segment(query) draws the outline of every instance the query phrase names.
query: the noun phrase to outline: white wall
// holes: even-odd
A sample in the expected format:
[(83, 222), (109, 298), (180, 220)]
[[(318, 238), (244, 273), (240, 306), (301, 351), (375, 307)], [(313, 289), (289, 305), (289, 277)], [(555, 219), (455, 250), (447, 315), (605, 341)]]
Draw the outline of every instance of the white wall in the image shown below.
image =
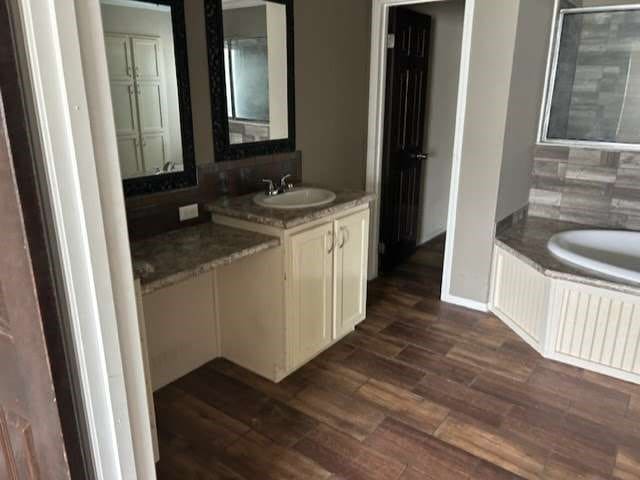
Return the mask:
[(551, 26), (554, 13), (554, 1), (521, 0), (511, 82), (503, 154), (500, 183), (497, 205), (496, 220), (501, 220), (517, 210), (527, 205), (531, 180), (531, 175), (543, 89)]
[(426, 103), (426, 109), (424, 151), (430, 154), (423, 171), (422, 191), (418, 243), (423, 243), (433, 238), (446, 230), (453, 150), (455, 124), (464, 11), (464, 0), (449, 0), (441, 2), (428, 3), (411, 7), (417, 12), (429, 15), (432, 21), (430, 58), (429, 63), (429, 80)]
[(553, 0), (482, 0), (477, 2), (474, 20), (470, 69), (456, 224), (456, 231), (451, 278), (451, 293), (455, 296), (476, 301), (485, 304), (488, 298), (495, 225), (497, 221), (526, 204), (530, 183), (531, 155), (537, 126), (549, 35), (553, 12)]
[(301, 0), (294, 2), (295, 37), (296, 141), (303, 158), (303, 176), (305, 181), (322, 184), (335, 188), (363, 189), (366, 167), (371, 9), (371, 0)]
[(494, 237), (495, 217), (506, 124), (519, 4), (524, 0), (479, 0), (475, 5), (463, 144), (461, 161), (451, 276), (450, 292), (453, 296), (485, 304), (488, 300), (489, 284)]

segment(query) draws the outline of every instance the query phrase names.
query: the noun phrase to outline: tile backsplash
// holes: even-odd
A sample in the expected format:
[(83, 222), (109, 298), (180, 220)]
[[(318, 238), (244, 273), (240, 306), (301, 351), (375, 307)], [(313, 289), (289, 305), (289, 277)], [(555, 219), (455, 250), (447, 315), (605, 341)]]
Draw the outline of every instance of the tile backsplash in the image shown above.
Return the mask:
[(640, 153), (622, 152), (610, 152), (595, 150), (549, 146), (538, 146), (535, 153), (529, 202), (529, 215), (562, 220), (597, 226), (640, 230)]
[[(204, 204), (226, 195), (240, 195), (261, 190), (261, 179), (268, 178), (275, 180), (288, 173), (292, 174), (292, 179), (295, 183), (302, 181), (302, 161), (300, 152), (293, 152), (256, 157), (233, 161), (198, 165), (198, 183), (196, 187), (128, 198), (126, 204), (128, 227), (131, 240), (144, 238), (171, 230), (204, 222), (210, 221), (210, 215), (202, 208)], [(180, 223), (178, 207), (198, 203), (201, 215), (196, 219)]]

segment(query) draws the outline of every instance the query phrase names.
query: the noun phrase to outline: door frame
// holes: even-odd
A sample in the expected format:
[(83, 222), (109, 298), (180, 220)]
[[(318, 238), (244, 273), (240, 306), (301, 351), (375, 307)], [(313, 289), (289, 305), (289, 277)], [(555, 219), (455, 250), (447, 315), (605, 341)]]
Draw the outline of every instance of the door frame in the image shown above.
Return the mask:
[[(381, 215), (380, 203), (382, 158), (383, 152), (387, 65), (387, 51), (386, 42), (389, 19), (389, 9), (393, 7), (428, 3), (441, 0), (373, 0), (372, 5), (371, 60), (369, 90), (369, 118), (366, 173), (366, 190), (376, 194), (377, 200), (373, 203), (370, 234), (369, 279), (377, 278), (378, 274), (378, 251)], [(466, 0), (464, 15), (455, 128), (446, 240), (441, 297), (443, 301), (486, 312), (486, 305), (450, 294), (451, 276), (456, 230), (456, 215), (459, 193), (459, 183), (462, 158), (462, 150), (469, 79), (469, 70), (474, 13), (476, 0)]]
[(117, 147), (109, 89), (104, 41), (95, 32), (102, 32), (99, 0), (9, 0), (10, 10), (15, 28), (23, 77), (33, 104), (32, 135), (37, 136), (41, 151), (36, 153), (44, 171), (45, 189), (52, 207), (52, 216), (75, 349), (93, 464), (98, 479), (121, 480), (132, 478), (154, 479), (155, 472), (142, 352), (139, 339), (138, 318), (120, 167), (112, 158), (117, 158)]

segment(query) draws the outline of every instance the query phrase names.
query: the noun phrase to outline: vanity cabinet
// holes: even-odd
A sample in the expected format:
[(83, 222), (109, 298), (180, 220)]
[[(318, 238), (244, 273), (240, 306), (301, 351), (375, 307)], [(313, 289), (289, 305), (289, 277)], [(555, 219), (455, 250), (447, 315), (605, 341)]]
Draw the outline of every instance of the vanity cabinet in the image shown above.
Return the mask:
[(357, 323), (364, 319), (366, 294), (368, 233), (369, 212), (365, 210), (347, 215), (290, 236), (288, 245), (290, 274), (285, 281), (289, 287), (288, 314), (292, 337), (292, 367), (298, 366), (318, 354), (333, 342), (353, 330)]
[[(264, 290), (264, 298), (281, 299), (281, 308), (272, 308), (247, 313), (247, 299), (219, 294), (221, 312), (219, 318), (222, 341), (222, 356), (271, 380), (279, 381), (353, 330), (366, 316), (366, 295), (369, 223), (369, 207), (365, 205), (309, 222), (290, 229), (284, 229), (213, 214), (214, 222), (280, 237), (279, 260), (266, 269), (264, 259), (261, 265), (255, 264), (243, 272), (220, 269), (218, 278), (219, 286), (254, 283), (256, 272), (261, 271), (259, 289)], [(257, 355), (257, 344), (266, 354)], [(257, 331), (261, 332), (260, 337), (255, 336)]]

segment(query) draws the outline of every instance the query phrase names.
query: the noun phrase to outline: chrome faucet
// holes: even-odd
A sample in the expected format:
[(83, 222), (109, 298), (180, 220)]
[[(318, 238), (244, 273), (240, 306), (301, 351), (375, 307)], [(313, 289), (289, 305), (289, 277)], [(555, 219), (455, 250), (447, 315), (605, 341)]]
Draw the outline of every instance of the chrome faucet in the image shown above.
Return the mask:
[(274, 196), (279, 194), (280, 192), (275, 187), (274, 182), (270, 179), (262, 179), (262, 182), (266, 184), (266, 186), (265, 195), (270, 196)]
[(291, 191), (294, 187), (294, 185), (286, 181), (292, 176), (291, 174), (285, 174), (280, 180), (278, 188), (271, 179), (262, 179), (262, 182), (266, 184), (265, 191), (265, 195), (269, 196), (273, 196), (277, 195)]
[(293, 189), (295, 186), (291, 183), (287, 182), (287, 179), (291, 177), (293, 175), (289, 174), (285, 174), (280, 180), (280, 184), (279, 191), (280, 193), (284, 193)]

